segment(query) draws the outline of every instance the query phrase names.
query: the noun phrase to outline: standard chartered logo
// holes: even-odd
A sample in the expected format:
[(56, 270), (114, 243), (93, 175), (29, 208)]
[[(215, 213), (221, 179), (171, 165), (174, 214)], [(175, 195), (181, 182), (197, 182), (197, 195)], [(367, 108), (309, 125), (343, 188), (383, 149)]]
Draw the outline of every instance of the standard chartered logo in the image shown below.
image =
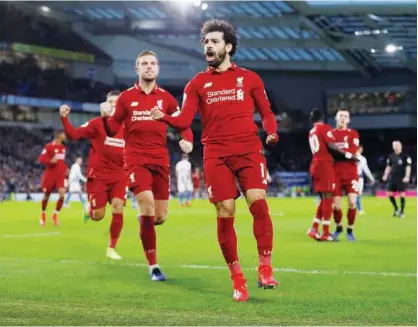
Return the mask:
[(207, 101), (206, 99), (207, 104), (212, 104), (220, 102), (231, 101), (244, 101), (244, 91), (241, 89), (222, 89), (224, 90), (216, 91), (211, 91), (207, 92)]

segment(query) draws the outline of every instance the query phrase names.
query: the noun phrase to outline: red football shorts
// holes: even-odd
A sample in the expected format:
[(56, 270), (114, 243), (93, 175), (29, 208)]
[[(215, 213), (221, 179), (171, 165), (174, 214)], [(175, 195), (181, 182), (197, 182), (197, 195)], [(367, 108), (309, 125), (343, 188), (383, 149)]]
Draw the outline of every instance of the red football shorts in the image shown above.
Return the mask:
[(333, 196), (343, 196), (345, 192), (345, 194), (359, 194), (359, 178), (357, 174), (357, 173), (348, 174), (343, 172), (341, 173), (340, 174), (337, 170), (335, 173), (335, 190), (334, 188)]
[(52, 192), (61, 188), (65, 188), (66, 186), (66, 179), (64, 175), (59, 176), (59, 175), (52, 173), (45, 172), (42, 177), (41, 188), (42, 186), (42, 192), (45, 193), (52, 193)]
[(310, 176), (311, 176), (314, 188), (314, 192), (318, 193), (333, 192), (335, 187), (335, 179), (334, 170), (332, 162), (324, 161), (312, 161), (310, 168)]
[(88, 199), (92, 209), (96, 209), (105, 207), (107, 203), (111, 203), (111, 200), (115, 198), (120, 199), (126, 201), (126, 188), (127, 184), (125, 175), (123, 174), (118, 178), (114, 178), (110, 179), (106, 178), (89, 178), (86, 185), (88, 195)]
[(245, 192), (250, 189), (267, 189), (267, 170), (265, 157), (259, 152), (248, 153), (248, 154), (229, 156), (228, 157), (204, 159), (204, 166), (205, 184), (207, 189), (210, 202), (215, 203), (230, 199), (235, 199), (239, 197), (240, 193), (237, 187), (237, 180), (242, 191)]
[(135, 165), (127, 168), (128, 188), (136, 195), (144, 191), (152, 191), (155, 200), (168, 200), (170, 191), (170, 168), (166, 166), (151, 164), (145, 164), (141, 165)]

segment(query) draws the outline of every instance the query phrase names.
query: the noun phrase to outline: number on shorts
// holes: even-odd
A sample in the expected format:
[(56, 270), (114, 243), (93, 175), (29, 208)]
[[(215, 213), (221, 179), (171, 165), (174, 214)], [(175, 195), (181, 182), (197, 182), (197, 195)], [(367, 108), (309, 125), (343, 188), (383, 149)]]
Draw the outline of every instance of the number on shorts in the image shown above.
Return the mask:
[(352, 189), (357, 192), (359, 192), (359, 182), (357, 180), (353, 180), (351, 181), (352, 187)]
[(316, 134), (313, 134), (313, 135), (309, 137), (309, 142), (312, 154), (314, 154), (318, 152), (320, 147), (318, 138)]

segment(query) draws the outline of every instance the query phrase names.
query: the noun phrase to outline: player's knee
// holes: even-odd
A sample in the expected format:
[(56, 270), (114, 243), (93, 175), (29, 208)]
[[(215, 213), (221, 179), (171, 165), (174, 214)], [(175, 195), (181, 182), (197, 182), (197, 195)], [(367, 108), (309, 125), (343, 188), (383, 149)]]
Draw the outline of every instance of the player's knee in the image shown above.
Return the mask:
[(261, 189), (249, 189), (251, 190), (247, 190), (245, 194), (248, 205), (250, 205), (256, 201), (264, 199), (265, 200), (267, 196), (266, 195), (266, 191)]
[(160, 225), (164, 224), (164, 223), (167, 219), (167, 213), (160, 213), (155, 216), (155, 225)]
[(121, 201), (116, 201), (112, 202), (112, 212), (115, 213), (122, 213), (123, 211), (124, 205), (124, 201), (120, 200)]
[(91, 219), (95, 221), (99, 221), (103, 219), (105, 215), (105, 210), (101, 209), (95, 209), (97, 210), (93, 210)]
[(235, 215), (235, 200), (231, 199), (232, 200), (228, 200), (216, 203), (215, 206), (217, 210), (217, 213), (218, 217), (231, 217)]

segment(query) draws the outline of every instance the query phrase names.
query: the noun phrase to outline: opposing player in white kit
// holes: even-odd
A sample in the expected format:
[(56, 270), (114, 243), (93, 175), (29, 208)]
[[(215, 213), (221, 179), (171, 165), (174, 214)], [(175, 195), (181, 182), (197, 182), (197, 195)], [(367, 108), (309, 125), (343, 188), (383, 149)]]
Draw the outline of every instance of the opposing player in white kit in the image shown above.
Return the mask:
[(82, 193), (81, 181), (85, 183), (87, 181), (86, 177), (82, 174), (81, 170), (81, 166), (83, 159), (80, 157), (78, 157), (75, 162), (72, 166), (70, 172), (68, 181), (69, 185), (69, 190), (67, 194), (67, 196), (65, 200), (64, 206), (68, 208), (70, 199), (73, 193), (77, 193), (79, 197), (80, 201), (83, 205), (85, 208), (86, 206), (86, 201), (83, 196)]
[(365, 213), (363, 210), (361, 200), (361, 196), (363, 192), (364, 186), (364, 175), (366, 175), (369, 180), (372, 186), (375, 182), (374, 178), (368, 166), (367, 160), (362, 154), (363, 150), (363, 146), (359, 146), (359, 148), (357, 152), (357, 156), (359, 159), (358, 165), (359, 185), (359, 193), (357, 199), (357, 208), (359, 212), (360, 216), (361, 215)]
[(184, 206), (184, 200), (186, 200), (186, 205), (189, 206), (191, 205), (191, 201), (193, 189), (192, 178), (192, 167), (187, 154), (183, 154), (181, 159), (176, 165), (176, 169), (177, 185), (179, 200), (182, 207)]

